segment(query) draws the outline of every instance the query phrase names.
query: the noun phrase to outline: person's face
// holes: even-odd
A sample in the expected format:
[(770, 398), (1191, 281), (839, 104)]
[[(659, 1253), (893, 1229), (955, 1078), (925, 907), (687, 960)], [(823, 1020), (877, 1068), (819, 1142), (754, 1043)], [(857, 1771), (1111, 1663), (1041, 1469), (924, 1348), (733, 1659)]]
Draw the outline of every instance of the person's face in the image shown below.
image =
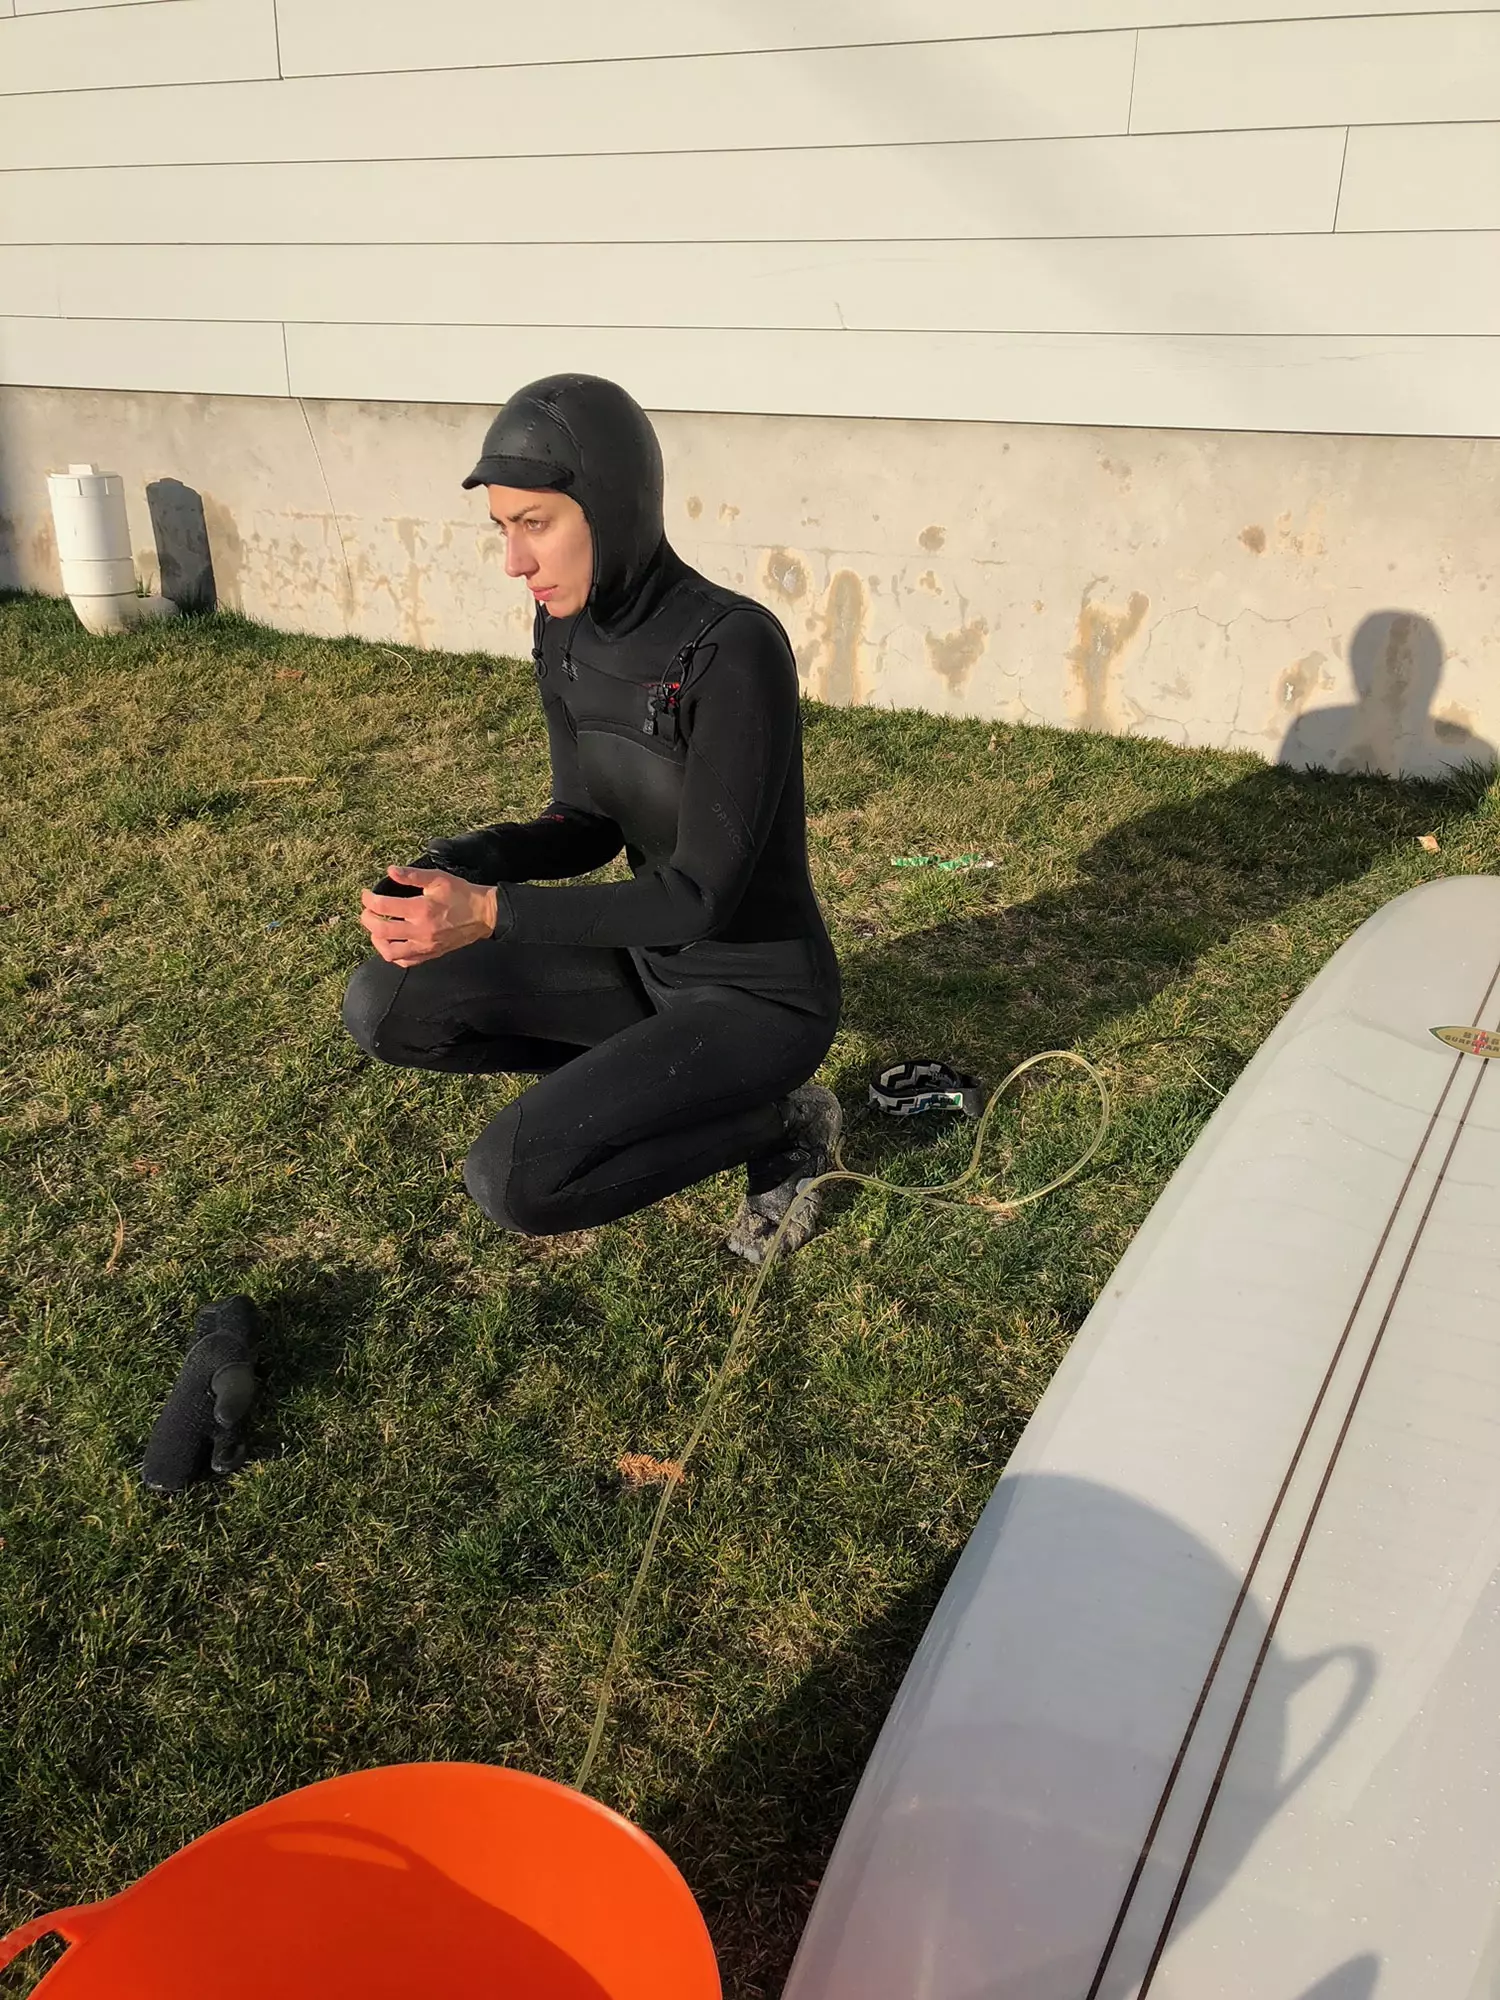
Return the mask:
[(551, 616), (568, 616), (582, 610), (588, 599), (593, 577), (593, 547), (588, 521), (578, 503), (565, 494), (492, 485), (487, 488), (491, 518), (506, 540), (506, 574), (525, 580), (533, 596)]

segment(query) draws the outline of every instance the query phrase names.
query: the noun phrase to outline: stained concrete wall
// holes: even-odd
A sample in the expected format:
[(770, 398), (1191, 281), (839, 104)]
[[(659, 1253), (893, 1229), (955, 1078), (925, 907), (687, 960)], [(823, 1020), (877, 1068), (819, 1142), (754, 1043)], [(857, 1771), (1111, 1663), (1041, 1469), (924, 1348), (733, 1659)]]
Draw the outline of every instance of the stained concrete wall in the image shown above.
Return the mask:
[[(788, 626), (806, 690), (820, 698), (1147, 735), (1339, 768), (1428, 771), (1490, 754), (1500, 737), (1500, 443), (663, 413), (669, 535), (690, 562), (767, 603)], [(124, 474), (141, 578), (202, 597), (207, 558), (218, 602), (284, 628), (430, 647), (524, 654), (529, 647), (530, 600), (503, 574), (503, 552), (480, 495), (460, 490), (491, 411), (476, 407), (18, 389), (0, 390), (0, 585), (59, 590), (44, 472), (86, 457)]]

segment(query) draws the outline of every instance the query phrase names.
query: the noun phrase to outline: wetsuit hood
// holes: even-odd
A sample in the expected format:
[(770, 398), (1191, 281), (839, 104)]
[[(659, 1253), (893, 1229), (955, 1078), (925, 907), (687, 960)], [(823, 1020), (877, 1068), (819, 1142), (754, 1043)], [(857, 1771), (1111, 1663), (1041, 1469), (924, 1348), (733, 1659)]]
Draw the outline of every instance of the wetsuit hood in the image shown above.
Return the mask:
[(479, 460), (463, 486), (502, 485), (521, 489), (564, 491), (581, 506), (589, 523), (594, 549), (594, 577), (587, 609), (601, 632), (636, 622), (643, 594), (650, 597), (664, 565), (673, 561), (664, 539), (662, 458), (658, 441), (644, 410), (617, 384), (585, 374), (558, 374), (517, 389), (490, 424)]

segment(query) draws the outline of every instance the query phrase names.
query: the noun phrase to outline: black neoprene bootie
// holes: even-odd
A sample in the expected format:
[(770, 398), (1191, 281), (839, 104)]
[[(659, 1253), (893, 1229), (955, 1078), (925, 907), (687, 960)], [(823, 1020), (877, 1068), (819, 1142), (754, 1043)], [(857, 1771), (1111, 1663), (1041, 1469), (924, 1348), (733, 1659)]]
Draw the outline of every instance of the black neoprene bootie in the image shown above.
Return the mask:
[(842, 1127), (841, 1106), (833, 1092), (817, 1084), (804, 1084), (780, 1102), (786, 1133), (785, 1148), (747, 1166), (748, 1187), (724, 1247), (753, 1265), (762, 1262), (776, 1233), (795, 1202), (799, 1208), (780, 1239), (783, 1254), (801, 1248), (815, 1232), (821, 1203), (820, 1189), (801, 1196), (802, 1184), (831, 1170)]
[[(413, 869), (430, 869), (448, 873), (480, 886), (490, 886), (506, 877), (506, 852), (502, 836), (511, 829), (498, 826), (480, 829), (469, 834), (434, 840), (407, 866)], [(412, 898), (424, 893), (418, 885), (397, 883), (387, 873), (374, 887), (374, 893), (384, 896)]]
[(195, 1341), (151, 1433), (141, 1474), (147, 1487), (164, 1492), (180, 1492), (206, 1472), (222, 1476), (240, 1469), (247, 1455), (247, 1424), (257, 1387), (254, 1365), (259, 1316), (253, 1301), (242, 1294), (202, 1307), (195, 1321)]

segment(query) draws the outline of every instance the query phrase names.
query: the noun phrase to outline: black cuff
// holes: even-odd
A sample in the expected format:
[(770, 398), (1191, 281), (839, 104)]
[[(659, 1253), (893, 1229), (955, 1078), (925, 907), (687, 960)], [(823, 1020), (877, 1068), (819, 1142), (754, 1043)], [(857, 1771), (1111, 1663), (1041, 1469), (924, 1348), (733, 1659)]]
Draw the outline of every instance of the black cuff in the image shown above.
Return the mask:
[(496, 941), (504, 941), (510, 936), (515, 924), (514, 910), (510, 902), (506, 885), (495, 885), (497, 915), (495, 927), (491, 934), (492, 939)]

